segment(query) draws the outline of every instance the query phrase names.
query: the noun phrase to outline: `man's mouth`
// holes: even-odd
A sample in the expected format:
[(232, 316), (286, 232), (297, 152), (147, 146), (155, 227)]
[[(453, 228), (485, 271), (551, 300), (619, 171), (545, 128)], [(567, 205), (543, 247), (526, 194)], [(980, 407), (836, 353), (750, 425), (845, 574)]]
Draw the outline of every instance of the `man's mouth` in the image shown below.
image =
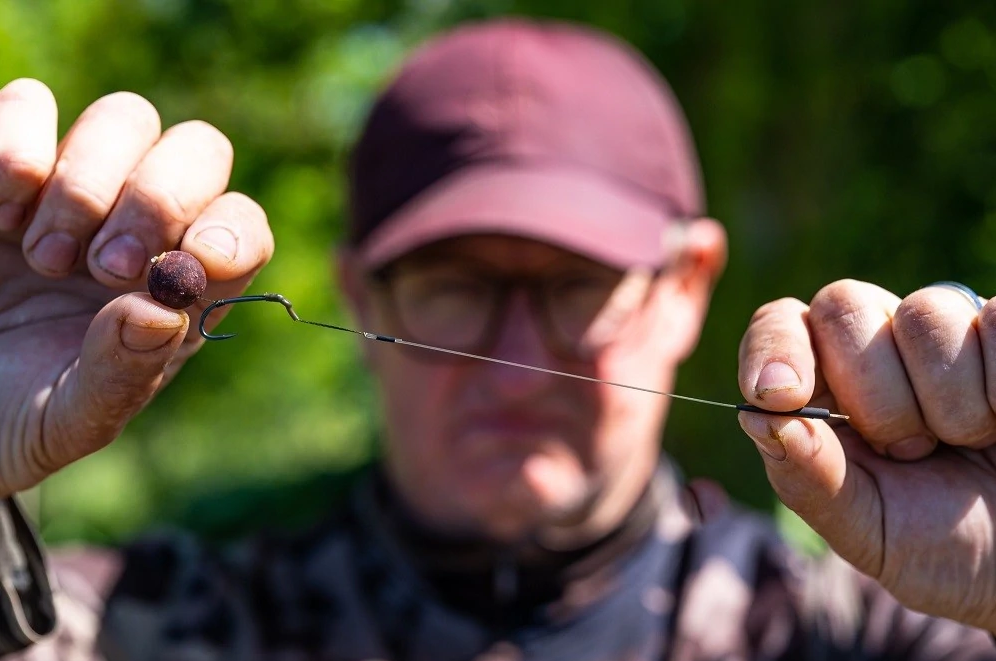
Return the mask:
[(502, 439), (514, 446), (531, 446), (543, 439), (561, 438), (565, 436), (569, 422), (561, 416), (515, 412), (491, 412), (466, 416), (455, 425), (456, 437), (469, 440), (474, 439)]

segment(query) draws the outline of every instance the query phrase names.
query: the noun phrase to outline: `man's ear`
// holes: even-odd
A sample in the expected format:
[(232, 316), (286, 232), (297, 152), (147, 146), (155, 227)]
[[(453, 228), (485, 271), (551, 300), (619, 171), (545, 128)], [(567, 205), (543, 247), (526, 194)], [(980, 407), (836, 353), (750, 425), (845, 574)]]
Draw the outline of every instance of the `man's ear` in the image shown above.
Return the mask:
[(683, 361), (693, 352), (697, 344), (715, 285), (726, 266), (727, 258), (727, 237), (724, 227), (717, 221), (710, 218), (699, 218), (681, 223), (665, 240), (672, 241), (676, 251), (675, 259), (669, 268), (670, 272), (668, 292), (661, 292), (672, 301), (668, 305), (673, 307), (675, 295), (681, 302), (683, 313), (674, 317), (676, 321), (680, 319), (681, 329), (675, 328), (669, 332), (677, 331), (678, 357)]
[(699, 218), (682, 224), (682, 243), (676, 265), (677, 271), (686, 281), (686, 287), (702, 289), (701, 295), (705, 297), (704, 304), (708, 305), (711, 294), (726, 265), (728, 256), (727, 235), (723, 226), (717, 221), (711, 218)]

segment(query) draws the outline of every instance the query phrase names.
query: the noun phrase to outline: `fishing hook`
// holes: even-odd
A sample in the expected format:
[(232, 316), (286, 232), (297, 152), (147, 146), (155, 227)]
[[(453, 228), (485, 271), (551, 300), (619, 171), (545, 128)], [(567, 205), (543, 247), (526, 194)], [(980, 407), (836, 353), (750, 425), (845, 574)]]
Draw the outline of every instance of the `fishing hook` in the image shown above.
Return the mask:
[(214, 300), (202, 312), (199, 323), (199, 333), (207, 340), (223, 340), (235, 337), (237, 333), (217, 334), (210, 334), (204, 327), (212, 311), (226, 305), (243, 302), (258, 301), (264, 301), (280, 303), (284, 306), (293, 320), (298, 322), (299, 318), (294, 311), (291, 302), (282, 295), (274, 293), (266, 293), (259, 295), (248, 295)]
[(376, 336), (370, 333), (365, 333), (344, 327), (301, 319), (294, 310), (291, 302), (284, 295), (277, 293), (265, 293), (258, 295), (247, 295), (213, 300), (201, 313), (199, 324), (199, 333), (207, 340), (225, 340), (235, 337), (237, 333), (217, 334), (210, 334), (205, 327), (208, 318), (213, 310), (226, 305), (245, 302), (261, 301), (278, 303), (284, 306), (293, 321), (368, 336), (372, 339), (386, 338), (388, 336)]

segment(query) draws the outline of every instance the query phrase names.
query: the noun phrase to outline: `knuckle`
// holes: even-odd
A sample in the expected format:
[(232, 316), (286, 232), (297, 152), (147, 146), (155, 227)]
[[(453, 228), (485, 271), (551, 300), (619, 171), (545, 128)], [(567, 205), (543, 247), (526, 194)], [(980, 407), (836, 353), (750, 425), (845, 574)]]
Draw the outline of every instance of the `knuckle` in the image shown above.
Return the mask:
[[(37, 158), (15, 153), (0, 153), (0, 194), (18, 195), (18, 197), (23, 197), (26, 191), (31, 196), (41, 188), (51, 172), (52, 164), (45, 159)], [(18, 202), (26, 202), (26, 199), (17, 199)]]
[(978, 318), (978, 327), (981, 332), (992, 335), (996, 333), (996, 299), (992, 299), (989, 303), (986, 304), (980, 312)]
[(836, 315), (845, 314), (854, 309), (856, 301), (861, 300), (861, 283), (851, 279), (843, 279), (831, 283), (818, 290), (811, 302), (811, 307), (822, 315)]
[(917, 416), (912, 417), (910, 409), (905, 402), (884, 398), (867, 397), (862, 403), (862, 407), (856, 426), (864, 437), (868, 440), (879, 444), (883, 444), (902, 439), (915, 433), (921, 424)]
[(72, 429), (63, 423), (51, 435), (43, 437), (40, 442), (32, 445), (28, 461), (42, 477), (52, 474), (74, 461), (95, 451), (106, 444), (104, 439), (113, 438), (124, 424), (115, 424), (115, 418), (111, 417), (105, 407), (100, 408), (100, 402), (92, 396), (89, 411), (100, 411), (102, 415), (91, 415), (74, 417)]
[(893, 321), (894, 332), (898, 341), (907, 341), (911, 342), (930, 341), (943, 339), (940, 332), (947, 318), (944, 306), (939, 303), (938, 295), (943, 296), (943, 292), (922, 289), (912, 293), (902, 300), (896, 310)]
[(55, 433), (44, 434), (34, 442), (28, 442), (22, 447), (23, 453), (20, 462), (27, 474), (33, 482), (38, 482), (60, 469), (63, 465), (55, 458), (60, 452), (52, 445), (58, 445), (55, 439), (59, 436)]
[(116, 191), (109, 190), (107, 186), (95, 181), (81, 177), (78, 172), (67, 172), (68, 168), (65, 164), (61, 163), (55, 169), (53, 186), (67, 205), (89, 217), (102, 218), (107, 215), (114, 203), (116, 196)]
[(899, 308), (918, 310), (927, 310), (938, 305), (946, 295), (946, 291), (938, 287), (931, 287), (917, 290), (907, 295), (901, 302)]
[(820, 289), (814, 296), (810, 305), (810, 318), (815, 326), (839, 326), (844, 327), (851, 326), (855, 321), (872, 302), (869, 297), (865, 283), (850, 279), (844, 279), (832, 283)]
[(950, 444), (972, 447), (985, 444), (993, 435), (993, 421), (991, 412), (975, 412), (975, 415), (971, 415), (972, 411), (968, 411), (966, 407), (952, 407), (953, 409), (950, 414), (956, 423), (951, 424), (951, 430), (940, 429), (936, 430), (939, 437)]
[(133, 195), (136, 201), (150, 216), (167, 225), (183, 225), (190, 212), (182, 200), (175, 192), (164, 186), (150, 182), (129, 181), (128, 185), (133, 191)]
[(931, 410), (925, 412), (926, 427), (938, 438), (950, 444), (962, 446), (970, 446), (990, 436), (996, 422), (987, 402), (981, 398), (977, 401), (975, 397), (946, 397), (942, 395), (931, 398)]

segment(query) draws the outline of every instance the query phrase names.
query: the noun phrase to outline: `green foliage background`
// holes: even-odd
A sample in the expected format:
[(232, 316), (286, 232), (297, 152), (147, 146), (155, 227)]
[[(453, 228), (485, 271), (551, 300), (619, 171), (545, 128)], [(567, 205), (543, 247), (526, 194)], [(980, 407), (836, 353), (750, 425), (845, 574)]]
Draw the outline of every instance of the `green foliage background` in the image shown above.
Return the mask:
[[(62, 131), (97, 97), (123, 88), (144, 95), (159, 108), (166, 126), (188, 119), (203, 118), (227, 132), (237, 149), (233, 188), (254, 196), (268, 211), (279, 249), (252, 290), (284, 292), (307, 318), (346, 321), (328, 257), (342, 230), (344, 158), (374, 93), (409, 49), (436, 30), (467, 19), (507, 14), (568, 18), (605, 28), (631, 41), (662, 70), (684, 104), (700, 149), (712, 213), (728, 226), (733, 251), (698, 352), (679, 377), (680, 393), (735, 401), (737, 342), (754, 308), (781, 296), (809, 298), (824, 284), (844, 276), (873, 281), (901, 295), (936, 279), (957, 279), (991, 293), (996, 256), (996, 4), (980, 1), (869, 0), (849, 3), (778, 0), (202, 0), (0, 0), (0, 84), (25, 75), (49, 83), (60, 103)], [(46, 540), (118, 541), (150, 526), (177, 522), (218, 538), (236, 533), (248, 523), (286, 525), (309, 519), (324, 507), (350, 474), (376, 453), (376, 399), (351, 337), (289, 325), (276, 309), (237, 308), (222, 327), (240, 330), (240, 340), (206, 348), (112, 447), (59, 473), (41, 489), (40, 521)], [(774, 507), (754, 448), (739, 432), (734, 416), (677, 402), (663, 442), (689, 475), (718, 478), (735, 496), (757, 508)]]

